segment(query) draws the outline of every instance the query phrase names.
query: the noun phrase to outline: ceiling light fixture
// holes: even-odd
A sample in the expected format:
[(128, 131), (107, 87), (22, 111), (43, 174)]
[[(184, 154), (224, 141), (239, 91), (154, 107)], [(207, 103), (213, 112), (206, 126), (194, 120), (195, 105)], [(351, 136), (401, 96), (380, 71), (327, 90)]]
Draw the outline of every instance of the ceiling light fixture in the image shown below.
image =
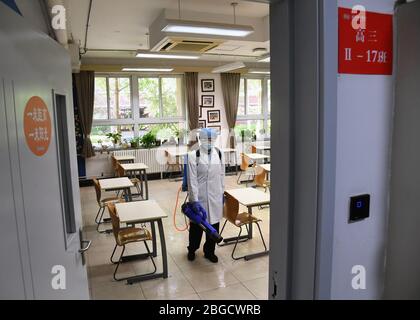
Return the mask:
[(259, 74), (268, 75), (270, 74), (270, 70), (264, 69), (249, 69), (248, 72), (250, 74)]
[(129, 72), (171, 72), (175, 69), (171, 68), (138, 68), (126, 67), (122, 69), (122, 71)]
[[(236, 24), (236, 9), (237, 3), (232, 3), (234, 14), (234, 24), (214, 23), (208, 22), (204, 22), (181, 20), (167, 20), (165, 25), (162, 30), (163, 32), (176, 33), (180, 33), (199, 34), (220, 36), (241, 37), (245, 37), (253, 33), (255, 29), (251, 26), (239, 25)], [(180, 8), (179, 11), (179, 17), (181, 16), (180, 13)]]
[(178, 33), (200, 34), (221, 36), (240, 37), (245, 37), (253, 33), (254, 29), (250, 26), (233, 25), (229, 24), (211, 23), (205, 23), (193, 21), (188, 21), (168, 20), (167, 24), (162, 30), (163, 32)]
[(224, 65), (217, 67), (212, 70), (212, 73), (220, 73), (229, 72), (234, 70), (241, 69), (246, 67), (244, 63), (242, 62), (235, 62), (233, 63), (232, 63)]
[(136, 55), (137, 58), (159, 59), (177, 59), (192, 60), (199, 59), (199, 55), (181, 54), (174, 54), (156, 53), (145, 51), (138, 51)]

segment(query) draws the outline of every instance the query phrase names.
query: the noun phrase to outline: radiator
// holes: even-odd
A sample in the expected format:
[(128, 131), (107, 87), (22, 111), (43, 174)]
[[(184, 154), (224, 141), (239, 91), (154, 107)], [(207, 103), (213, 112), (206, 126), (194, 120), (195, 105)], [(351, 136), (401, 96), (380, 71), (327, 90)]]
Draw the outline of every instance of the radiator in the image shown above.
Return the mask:
[(149, 168), (146, 173), (160, 173), (165, 171), (166, 167), (166, 160), (164, 156), (164, 150), (159, 148), (154, 148), (152, 149), (147, 149), (125, 150), (116, 151), (113, 153), (117, 156), (136, 156), (135, 162), (142, 163), (146, 164)]

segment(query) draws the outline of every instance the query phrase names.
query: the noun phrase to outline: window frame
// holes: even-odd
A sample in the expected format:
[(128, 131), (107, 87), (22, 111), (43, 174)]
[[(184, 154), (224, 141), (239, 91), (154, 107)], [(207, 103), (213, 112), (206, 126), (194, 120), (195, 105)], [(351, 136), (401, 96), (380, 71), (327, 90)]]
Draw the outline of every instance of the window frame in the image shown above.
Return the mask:
[(107, 119), (93, 119), (93, 122), (98, 121), (107, 121), (124, 120), (128, 120), (126, 119), (110, 119), (111, 111), (111, 102), (110, 87), (109, 82), (110, 78), (120, 79), (123, 78), (128, 78), (130, 81), (130, 102), (132, 115), (131, 119), (132, 118), (134, 117), (133, 110), (133, 104), (134, 106), (133, 99), (132, 85), (131, 83), (132, 79), (131, 79), (130, 75), (118, 74), (105, 74), (95, 73), (95, 80), (96, 82), (96, 78), (105, 78), (106, 80), (106, 90), (107, 112)]
[[(267, 133), (268, 127), (268, 123), (271, 118), (271, 114), (269, 111), (268, 104), (269, 100), (268, 93), (268, 80), (272, 80), (269, 75), (256, 75), (246, 74), (241, 77), (244, 81), (244, 100), (245, 105), (244, 107), (245, 111), (245, 115), (237, 115), (237, 121), (258, 120), (263, 120), (263, 128)], [(261, 109), (261, 114), (257, 115), (248, 115), (248, 80), (261, 80), (262, 86)]]
[[(109, 100), (109, 78), (129, 78), (130, 80), (131, 98), (130, 96), (131, 103), (132, 117), (127, 119), (109, 119), (109, 101), (108, 102), (108, 119), (93, 119), (92, 127), (101, 126), (125, 126), (134, 125), (134, 138), (139, 137), (139, 125), (147, 125), (173, 123), (182, 123), (185, 128), (187, 123), (186, 116), (186, 104), (185, 81), (184, 74), (163, 74), (147, 73), (143, 74), (129, 73), (109, 73), (95, 72), (95, 78), (107, 78), (107, 100)], [(161, 117), (140, 118), (139, 89), (138, 79), (141, 78), (159, 78), (159, 84), (160, 112)], [(182, 86), (181, 115), (176, 117), (163, 117), (163, 110), (162, 87), (162, 78), (177, 78), (181, 79)]]

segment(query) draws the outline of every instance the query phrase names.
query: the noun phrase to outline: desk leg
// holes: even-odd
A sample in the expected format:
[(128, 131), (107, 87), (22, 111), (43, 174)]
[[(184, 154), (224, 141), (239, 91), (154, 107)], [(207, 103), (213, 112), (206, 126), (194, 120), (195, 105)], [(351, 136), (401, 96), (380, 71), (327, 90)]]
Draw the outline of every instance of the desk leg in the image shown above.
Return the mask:
[[(253, 238), (253, 225), (251, 222), (248, 227), (248, 238), (251, 239)], [(251, 216), (253, 211), (252, 208), (252, 207), (248, 207), (248, 212)]]
[(125, 191), (125, 198), (126, 202), (132, 202), (133, 200), (131, 190), (132, 189), (128, 188)]
[(154, 221), (149, 224), (151, 224), (152, 242), (152, 253), (153, 257), (157, 257), (157, 249), (156, 232), (155, 223)]
[(148, 183), (148, 179), (146, 170), (143, 170), (144, 181), (145, 185), (145, 196), (144, 200), (149, 200), (149, 194)]
[(162, 253), (163, 269), (163, 278), (168, 278), (168, 264), (167, 257), (166, 244), (165, 239), (163, 226), (162, 219), (161, 219), (157, 221), (159, 230), (161, 246)]
[(128, 284), (132, 284), (137, 283), (143, 281), (159, 278), (163, 278), (167, 279), (168, 277), (168, 264), (166, 246), (163, 226), (162, 219), (161, 219), (157, 221), (159, 230), (161, 246), (162, 254), (163, 269), (162, 273), (155, 273), (143, 275), (134, 276), (132, 277), (126, 278)]
[(140, 184), (140, 194), (143, 200), (144, 200), (144, 187), (143, 183), (144, 183), (142, 174), (142, 170), (141, 170), (137, 173), (139, 173), (138, 178), (139, 176)]

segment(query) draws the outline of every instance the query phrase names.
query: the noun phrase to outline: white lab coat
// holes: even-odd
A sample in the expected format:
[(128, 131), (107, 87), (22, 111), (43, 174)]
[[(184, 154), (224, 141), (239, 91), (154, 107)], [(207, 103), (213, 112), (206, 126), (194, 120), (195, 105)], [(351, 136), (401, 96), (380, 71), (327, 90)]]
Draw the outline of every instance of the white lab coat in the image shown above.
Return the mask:
[(212, 148), (211, 161), (207, 149), (200, 147), (200, 156), (197, 162), (196, 151), (193, 151), (188, 154), (188, 179), (189, 201), (192, 202), (198, 202), (201, 204), (208, 214), (207, 221), (212, 225), (220, 222), (223, 217), (223, 202), (225, 170), (222, 152), (222, 160), (220, 158), (218, 149)]

